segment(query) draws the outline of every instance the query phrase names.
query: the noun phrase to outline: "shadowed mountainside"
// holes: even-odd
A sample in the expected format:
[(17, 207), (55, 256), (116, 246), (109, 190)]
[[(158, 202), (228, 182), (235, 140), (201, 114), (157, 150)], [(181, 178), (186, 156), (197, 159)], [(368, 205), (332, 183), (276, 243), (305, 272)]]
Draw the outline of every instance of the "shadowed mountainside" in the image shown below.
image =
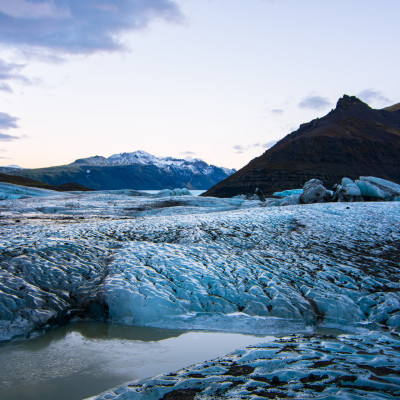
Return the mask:
[(21, 176), (17, 176), (0, 173), (0, 182), (9, 183), (22, 186), (33, 187), (37, 188), (46, 189), (58, 191), (88, 191), (93, 190), (81, 185), (74, 183), (67, 183), (60, 185), (51, 185), (32, 179)]
[(303, 187), (304, 183), (313, 178), (321, 179), (329, 189), (345, 176), (354, 180), (363, 175), (370, 175), (400, 183), (400, 103), (382, 110), (373, 109), (354, 96), (344, 95), (337, 103), (336, 108), (323, 117), (301, 125), (298, 130), (289, 134), (262, 155), (254, 159), (244, 167), (203, 194), (204, 196), (229, 197), (240, 194), (253, 193), (258, 186), (267, 196), (276, 191)]

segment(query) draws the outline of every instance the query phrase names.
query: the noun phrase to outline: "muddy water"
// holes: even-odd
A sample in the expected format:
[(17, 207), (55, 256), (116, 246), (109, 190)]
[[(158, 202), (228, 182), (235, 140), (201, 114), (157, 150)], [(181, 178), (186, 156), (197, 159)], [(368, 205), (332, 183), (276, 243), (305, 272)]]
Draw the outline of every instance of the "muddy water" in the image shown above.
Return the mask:
[(172, 371), (199, 362), (224, 355), (239, 348), (274, 338), (229, 333), (184, 331), (147, 328), (116, 326), (98, 322), (77, 322), (53, 330), (42, 336), (29, 340), (0, 345), (0, 399), (5, 400), (79, 400), (96, 394), (130, 380), (145, 378)]

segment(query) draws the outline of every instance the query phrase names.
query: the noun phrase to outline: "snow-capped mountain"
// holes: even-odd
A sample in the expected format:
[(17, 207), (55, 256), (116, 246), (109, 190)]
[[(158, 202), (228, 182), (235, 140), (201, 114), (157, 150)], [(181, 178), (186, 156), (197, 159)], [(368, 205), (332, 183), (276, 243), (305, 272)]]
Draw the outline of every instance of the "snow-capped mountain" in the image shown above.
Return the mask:
[(199, 159), (192, 159), (188, 160), (169, 157), (157, 157), (144, 151), (136, 151), (136, 152), (116, 154), (109, 157), (97, 156), (79, 159), (68, 165), (37, 169), (25, 169), (21, 171), (17, 171), (16, 175), (20, 175), (52, 185), (59, 185), (71, 182), (75, 182), (88, 188), (98, 190), (120, 189), (153, 190), (183, 188), (205, 190), (231, 175), (235, 170), (210, 165)]
[[(213, 173), (214, 168), (219, 168), (212, 165), (210, 165), (198, 158), (192, 159), (181, 159), (170, 157), (157, 157), (143, 150), (139, 150), (134, 152), (115, 154), (107, 158), (102, 156), (95, 156), (76, 160), (73, 164), (96, 166), (122, 166), (138, 164), (141, 165), (152, 165), (162, 169), (171, 169), (171, 167), (179, 168), (183, 170), (188, 170), (195, 174), (204, 174), (209, 175)], [(225, 168), (221, 168), (227, 175), (231, 175), (236, 170)]]
[(23, 168), (17, 165), (9, 165), (5, 166), (0, 166), (0, 172), (13, 172), (15, 170), (22, 170)]

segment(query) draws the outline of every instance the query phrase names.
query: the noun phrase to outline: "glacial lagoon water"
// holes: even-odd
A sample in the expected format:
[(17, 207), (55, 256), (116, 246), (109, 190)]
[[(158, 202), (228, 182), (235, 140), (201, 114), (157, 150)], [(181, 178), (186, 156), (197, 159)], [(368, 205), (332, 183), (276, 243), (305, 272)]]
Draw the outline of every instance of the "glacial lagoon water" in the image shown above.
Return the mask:
[(153, 328), (118, 326), (100, 322), (75, 322), (54, 329), (41, 336), (27, 340), (0, 344), (0, 399), (5, 400), (80, 400), (97, 394), (127, 381), (145, 378), (172, 371), (225, 354), (237, 349), (264, 341), (273, 340), (272, 336), (264, 337), (230, 333), (172, 330)]

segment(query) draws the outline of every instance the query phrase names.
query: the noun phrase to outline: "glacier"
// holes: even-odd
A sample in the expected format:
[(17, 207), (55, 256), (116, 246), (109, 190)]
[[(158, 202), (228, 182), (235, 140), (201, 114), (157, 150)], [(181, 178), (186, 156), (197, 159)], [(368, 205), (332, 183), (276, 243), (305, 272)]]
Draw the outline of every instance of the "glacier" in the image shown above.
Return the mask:
[[(75, 318), (95, 319), (128, 325), (181, 329), (201, 329), (258, 334), (290, 335), (269, 345), (240, 350), (227, 358), (196, 366), (169, 376), (123, 386), (99, 397), (103, 399), (159, 398), (175, 391), (196, 389), (198, 398), (207, 398), (221, 389), (220, 398), (253, 398), (255, 392), (247, 389), (254, 383), (291, 397), (296, 391), (308, 398), (318, 394), (317, 386), (326, 388), (325, 398), (331, 398), (338, 381), (346, 399), (355, 389), (358, 397), (363, 389), (374, 398), (376, 387), (386, 387), (381, 398), (400, 395), (399, 371), (400, 289), (400, 206), (398, 202), (332, 203), (267, 207), (265, 203), (237, 198), (227, 199), (187, 196), (161, 198), (132, 196), (127, 191), (92, 193), (55, 193), (49, 196), (1, 200), (0, 205), (0, 340), (6, 341), (41, 334), (52, 327)], [(326, 339), (313, 333), (316, 327), (345, 329), (351, 334)], [(362, 389), (347, 388), (343, 376), (358, 376), (349, 383)], [(341, 372), (329, 367), (343, 359)], [(386, 375), (379, 375), (379, 365), (386, 365)], [(327, 362), (318, 369), (313, 365), (321, 360)], [(273, 384), (285, 381), (285, 390)], [(371, 375), (380, 378), (371, 385)], [(243, 382), (237, 385), (239, 374)]]

